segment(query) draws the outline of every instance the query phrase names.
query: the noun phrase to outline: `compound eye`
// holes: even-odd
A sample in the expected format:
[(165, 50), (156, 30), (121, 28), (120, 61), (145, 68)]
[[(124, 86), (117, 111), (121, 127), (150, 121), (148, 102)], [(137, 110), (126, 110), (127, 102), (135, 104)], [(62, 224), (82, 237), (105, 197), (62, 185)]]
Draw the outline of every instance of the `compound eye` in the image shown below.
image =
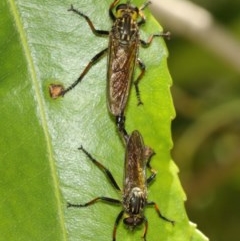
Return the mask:
[(142, 224), (144, 219), (139, 217), (128, 217), (124, 219), (123, 222), (125, 225), (132, 227), (134, 227)]
[(123, 14), (123, 10), (121, 9), (120, 9), (116, 11), (116, 14), (117, 18), (121, 18)]
[(125, 9), (127, 8), (127, 4), (120, 4), (116, 7), (116, 11), (120, 10)]
[(138, 12), (137, 11), (133, 11), (132, 14), (132, 19), (135, 20), (138, 18)]
[(125, 12), (126, 13), (130, 13), (132, 18), (132, 19), (136, 20), (138, 17), (139, 13), (139, 9), (136, 7), (132, 5), (124, 4), (119, 4), (116, 8), (116, 16), (119, 18), (123, 16)]
[(125, 4), (121, 4), (117, 6), (116, 9), (116, 15), (119, 19), (120, 16), (121, 18), (123, 14), (125, 9), (127, 8), (127, 5)]

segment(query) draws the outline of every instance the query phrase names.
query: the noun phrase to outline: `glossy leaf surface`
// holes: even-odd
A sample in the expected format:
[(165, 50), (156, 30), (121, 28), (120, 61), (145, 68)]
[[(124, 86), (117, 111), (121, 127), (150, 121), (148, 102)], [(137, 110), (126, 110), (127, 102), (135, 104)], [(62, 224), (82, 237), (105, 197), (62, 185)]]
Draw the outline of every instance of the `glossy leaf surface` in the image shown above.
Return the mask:
[[(107, 39), (95, 37), (84, 20), (67, 10), (71, 4), (89, 16), (97, 29), (110, 30), (111, 22), (108, 16), (108, 8), (111, 1), (67, 1), (22, 0), (10, 1), (5, 0), (0, 3), (1, 30), (0, 34), (1, 52), (0, 90), (1, 110), (0, 128), (1, 134), (0, 141), (1, 159), (0, 164), (1, 186), (0, 217), (1, 240), (72, 240), (110, 240), (115, 219), (122, 208), (101, 203), (82, 209), (66, 209), (66, 202), (84, 203), (98, 196), (104, 196), (122, 199), (121, 195), (114, 190), (102, 172), (88, 160), (77, 148), (82, 144), (96, 159), (109, 168), (121, 187), (122, 182), (124, 155), (124, 146), (115, 128), (115, 121), (108, 112), (106, 104), (106, 58), (102, 60), (91, 69), (81, 84), (61, 99), (53, 100), (49, 97), (48, 86), (52, 83), (61, 83), (67, 86), (75, 80), (93, 56), (107, 46)], [(147, 208), (146, 213), (149, 223), (147, 239), (152, 241), (167, 240), (206, 240), (189, 222), (184, 209), (185, 196), (177, 176), (178, 169), (171, 159), (170, 152), (172, 145), (170, 127), (174, 112), (170, 92), (171, 79), (167, 67), (166, 59), (168, 54), (163, 39), (155, 39), (149, 48), (140, 50), (140, 56), (148, 68), (139, 86), (144, 105), (138, 107), (134, 90), (132, 91), (126, 112), (126, 129), (130, 132), (137, 129), (142, 133), (145, 143), (157, 152), (152, 161), (152, 165), (158, 172), (157, 178), (149, 188), (149, 199), (156, 202), (165, 216), (176, 221), (175, 227), (159, 219), (153, 208)], [(117, 240), (141, 240), (143, 227), (132, 232), (128, 231), (121, 222), (117, 232)], [(141, 30), (141, 37), (146, 40), (150, 34), (162, 31), (146, 9), (147, 23)], [(140, 6), (142, 1), (135, 1), (136, 5)]]

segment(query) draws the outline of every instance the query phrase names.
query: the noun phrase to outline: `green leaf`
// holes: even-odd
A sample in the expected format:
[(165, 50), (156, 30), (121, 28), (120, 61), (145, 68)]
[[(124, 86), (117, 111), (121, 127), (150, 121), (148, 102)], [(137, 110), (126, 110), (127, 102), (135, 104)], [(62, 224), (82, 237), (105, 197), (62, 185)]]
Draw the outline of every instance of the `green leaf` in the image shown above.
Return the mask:
[[(77, 149), (81, 144), (97, 159), (108, 168), (121, 186), (122, 181), (124, 158), (124, 146), (117, 132), (114, 119), (108, 112), (106, 104), (106, 58), (102, 60), (92, 68), (80, 84), (63, 98), (54, 101), (49, 97), (48, 86), (52, 83), (61, 83), (67, 86), (75, 80), (92, 57), (107, 45), (107, 39), (95, 37), (84, 20), (67, 10), (71, 4), (89, 16), (98, 29), (110, 30), (111, 24), (108, 15), (108, 8), (111, 1), (84, 0), (73, 2), (69, 0), (56, 1), (36, 0), (3, 0), (0, 4), (1, 29), (0, 34), (1, 51), (0, 60), (0, 96), (1, 100), (0, 139), (1, 160), (0, 165), (0, 192), (1, 196), (0, 207), (1, 216), (0, 220), (1, 240), (31, 240), (56, 240), (110, 240), (115, 219), (122, 208), (100, 202), (92, 206), (80, 209), (66, 209), (66, 202), (77, 203), (84, 203), (98, 196), (104, 196), (121, 199), (121, 194), (115, 191), (102, 172)], [(149, 199), (157, 203), (163, 215), (176, 221), (175, 227), (160, 219), (153, 208), (147, 208), (145, 213), (149, 223), (147, 239), (152, 241), (167, 240), (206, 240), (188, 220), (184, 207), (185, 194), (182, 189), (177, 175), (178, 169), (170, 157), (170, 150), (172, 146), (170, 127), (174, 112), (170, 91), (171, 80), (166, 64), (167, 52), (163, 39), (155, 39), (149, 48), (140, 50), (140, 56), (148, 68), (139, 86), (144, 105), (138, 107), (134, 91), (132, 91), (126, 112), (126, 128), (129, 133), (136, 129), (141, 132), (147, 145), (152, 147), (156, 153), (152, 160), (152, 165), (159, 173), (149, 189)], [(117, 232), (117, 240), (140, 240), (144, 227), (131, 232), (120, 222)], [(146, 40), (150, 34), (162, 31), (146, 8), (147, 23), (141, 29), (141, 37)], [(142, 1), (137, 0), (133, 3), (140, 7)]]

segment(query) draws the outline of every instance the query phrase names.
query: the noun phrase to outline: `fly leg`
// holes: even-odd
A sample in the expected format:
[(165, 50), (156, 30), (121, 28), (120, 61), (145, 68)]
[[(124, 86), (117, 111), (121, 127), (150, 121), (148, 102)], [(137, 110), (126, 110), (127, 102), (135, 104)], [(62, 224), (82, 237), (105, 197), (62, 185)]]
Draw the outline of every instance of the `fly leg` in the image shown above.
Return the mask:
[(142, 105), (144, 103), (141, 100), (140, 96), (140, 92), (139, 87), (138, 85), (143, 76), (145, 72), (146, 67), (144, 63), (138, 58), (137, 61), (139, 67), (141, 72), (140, 73), (136, 80), (133, 83), (135, 87), (136, 96), (138, 101), (138, 105)]
[(116, 239), (116, 233), (117, 227), (124, 213), (124, 210), (122, 210), (118, 215), (115, 221), (113, 232), (113, 237), (112, 241), (115, 241)]
[(155, 209), (159, 217), (165, 221), (170, 222), (173, 226), (175, 223), (175, 221), (169, 219), (162, 215), (156, 203), (154, 202), (147, 202), (147, 205), (150, 206), (154, 206)]
[[(77, 80), (71, 85), (68, 88), (64, 89), (62, 85), (56, 84), (51, 84), (49, 87), (50, 96), (54, 99), (58, 98), (59, 96), (63, 96), (69, 91), (73, 89), (83, 78), (87, 73), (91, 67), (101, 59), (107, 52), (108, 48), (106, 48), (94, 56), (89, 63), (85, 68)], [(71, 11), (77, 14), (85, 19), (90, 27), (93, 33), (98, 36), (107, 36), (109, 35), (109, 31), (101, 30), (96, 29), (93, 24), (89, 17), (76, 9), (75, 9), (72, 4), (69, 10), (68, 8), (68, 11)]]
[[(82, 204), (74, 204), (67, 202), (67, 207), (70, 208), (70, 207), (77, 208), (87, 207), (94, 204), (98, 201), (102, 201), (107, 203), (112, 204), (122, 205), (122, 202), (119, 200), (107, 197), (99, 196), (101, 197), (97, 197), (86, 203)], [(90, 153), (88, 153), (82, 146), (78, 149), (81, 150), (82, 150), (87, 157), (101, 170), (105, 173), (105, 174), (110, 180), (112, 184), (117, 190), (121, 191), (118, 185), (113, 177), (111, 173), (108, 169), (95, 159), (92, 157)], [(118, 216), (115, 222), (113, 234), (113, 240), (115, 240), (116, 232), (116, 228), (124, 212), (125, 211), (121, 211), (121, 212)]]
[(164, 37), (168, 39), (169, 39), (171, 34), (169, 33), (171, 32), (161, 32), (159, 33), (150, 35), (147, 41), (142, 40), (142, 39), (140, 40), (141, 46), (145, 48), (149, 47), (152, 42), (153, 38), (158, 37)]
[(116, 20), (116, 17), (113, 12), (113, 8), (118, 4), (119, 0), (114, 0), (111, 4), (109, 8), (109, 15), (113, 22)]
[(73, 7), (73, 5), (71, 5), (70, 9), (67, 10), (70, 11), (71, 11), (75, 13), (84, 18), (85, 18), (85, 19), (90, 27), (93, 33), (98, 36), (107, 36), (109, 35), (109, 31), (103, 30), (97, 30), (94, 26), (92, 22), (89, 18), (89, 17)]
[(79, 150), (83, 151), (83, 152), (97, 167), (105, 173), (105, 174), (109, 179), (111, 183), (114, 187), (116, 190), (121, 191), (121, 190), (114, 178), (110, 171), (104, 166), (94, 158), (93, 158), (89, 152), (88, 152), (81, 146), (82, 147), (78, 148)]
[[(138, 105), (142, 105), (144, 103), (141, 100), (140, 96), (140, 92), (139, 87), (138, 85), (143, 76), (145, 72), (146, 68), (145, 64), (138, 58), (137, 61), (138, 64), (141, 72), (140, 73), (136, 80), (133, 82), (135, 87), (136, 94), (138, 102)], [(169, 37), (170, 35), (170, 33), (168, 32), (166, 33), (162, 33), (154, 34), (150, 35), (150, 36), (147, 41), (141, 40), (140, 41), (141, 45), (146, 48), (150, 46), (154, 37)]]
[[(156, 175), (157, 172), (154, 170), (150, 164), (151, 159), (154, 154), (155, 156), (155, 153), (151, 148), (147, 147), (145, 149), (145, 156), (147, 157), (147, 161), (146, 166), (150, 171), (152, 174), (147, 179), (147, 184), (151, 183), (154, 179)], [(169, 219), (162, 215), (156, 203), (154, 202), (147, 202), (146, 206), (147, 205), (150, 206), (154, 206), (155, 209), (159, 217), (168, 222), (172, 223), (173, 226), (175, 222)]]
[(142, 237), (144, 241), (146, 241), (146, 237), (148, 228), (148, 221), (146, 217), (144, 217), (144, 224), (145, 222), (144, 232)]
[(149, 147), (145, 147), (145, 155), (147, 159), (146, 166), (149, 170), (150, 170), (151, 174), (147, 179), (147, 185), (148, 185), (155, 179), (157, 172), (158, 171), (154, 170), (150, 164), (151, 159), (154, 154), (155, 156), (155, 154), (154, 150)]
[[(74, 88), (78, 83), (80, 83), (83, 78), (87, 73), (91, 67), (95, 64), (107, 53), (108, 49), (109, 48), (106, 48), (94, 56), (88, 64), (80, 75), (78, 79), (75, 82), (65, 89), (59, 85), (55, 84), (51, 84), (49, 87), (50, 96), (54, 99), (58, 98), (59, 96), (63, 96), (62, 97), (68, 92)], [(57, 89), (61, 89), (59, 91), (55, 90)]]
[(143, 25), (146, 21), (146, 18), (142, 10), (143, 10), (150, 4), (152, 3), (149, 1), (145, 2), (139, 9), (139, 14), (141, 18), (139, 22), (138, 20), (138, 26), (139, 26)]
[[(106, 202), (110, 204), (116, 204), (121, 205), (121, 201), (120, 201), (116, 199), (105, 197), (98, 197), (84, 204), (72, 204), (68, 202), (67, 205), (68, 209), (69, 207), (78, 208), (87, 207), (94, 204), (98, 201), (101, 201)], [(113, 234), (112, 239), (113, 237), (112, 241), (115, 241), (116, 239), (116, 235), (117, 227), (124, 213), (124, 210), (122, 210), (117, 217), (114, 224)]]
[(115, 204), (121, 204), (121, 201), (120, 201), (116, 199), (105, 197), (101, 197), (103, 196), (95, 198), (94, 199), (84, 204), (73, 204), (68, 202), (67, 205), (68, 209), (70, 207), (76, 208), (80, 208), (89, 206), (94, 204), (98, 201), (100, 201), (98, 200), (102, 201)]

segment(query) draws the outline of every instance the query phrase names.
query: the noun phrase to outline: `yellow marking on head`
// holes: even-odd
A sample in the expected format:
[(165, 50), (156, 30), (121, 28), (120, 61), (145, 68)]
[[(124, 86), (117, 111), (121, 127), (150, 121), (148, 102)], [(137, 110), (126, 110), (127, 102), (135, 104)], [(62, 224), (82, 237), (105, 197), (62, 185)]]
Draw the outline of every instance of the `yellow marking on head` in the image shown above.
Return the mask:
[(123, 17), (124, 14), (126, 14), (130, 15), (133, 20), (136, 21), (139, 15), (137, 11), (129, 9), (118, 9), (116, 12), (116, 17), (119, 18)]

